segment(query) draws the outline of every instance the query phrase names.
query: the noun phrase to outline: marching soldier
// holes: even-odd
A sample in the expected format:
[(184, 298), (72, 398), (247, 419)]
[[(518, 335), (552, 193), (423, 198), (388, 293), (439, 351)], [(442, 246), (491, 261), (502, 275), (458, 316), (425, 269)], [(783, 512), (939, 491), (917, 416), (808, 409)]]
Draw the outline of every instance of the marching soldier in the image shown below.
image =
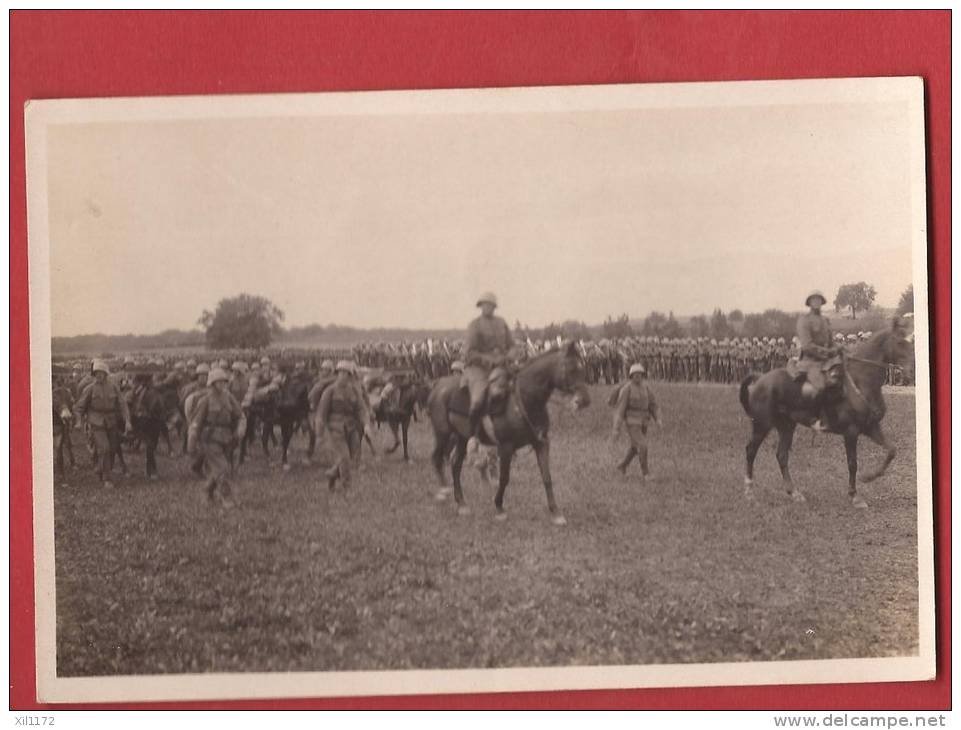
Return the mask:
[(190, 422), (188, 442), (188, 451), (193, 454), (202, 450), (204, 470), (207, 479), (206, 486), (209, 503), (216, 502), (219, 488), (223, 506), (228, 509), (234, 506), (230, 481), (233, 461), (233, 450), (237, 440), (236, 432), (242, 417), (240, 406), (228, 390), (229, 377), (223, 369), (215, 368), (209, 373), (209, 391), (201, 397)]
[(333, 492), (339, 477), (342, 481), (344, 489), (351, 487), (351, 469), (352, 455), (359, 450), (364, 418), (364, 410), (362, 400), (357, 388), (351, 380), (353, 368), (349, 361), (343, 360), (336, 365), (336, 379), (322, 394), (319, 405), (319, 419), (329, 438), (329, 443), (335, 455), (335, 464), (325, 472), (328, 481), (328, 488)]
[(626, 423), (630, 440), (630, 447), (626, 455), (617, 468), (623, 476), (635, 456), (639, 457), (642, 473), (642, 483), (649, 474), (647, 436), (648, 425), (652, 418), (659, 428), (661, 424), (658, 407), (654, 395), (646, 383), (646, 372), (642, 364), (636, 362), (629, 370), (630, 381), (621, 388), (615, 407), (612, 437), (615, 441)]
[(76, 405), (76, 412), (87, 424), (92, 434), (98, 456), (98, 474), (104, 486), (108, 488), (114, 487), (111, 480), (115, 453), (120, 449), (120, 435), (118, 431), (118, 422), (123, 421), (126, 433), (132, 430), (130, 413), (125, 399), (117, 386), (108, 381), (108, 368), (102, 360), (95, 360), (92, 369), (95, 381), (86, 387)]

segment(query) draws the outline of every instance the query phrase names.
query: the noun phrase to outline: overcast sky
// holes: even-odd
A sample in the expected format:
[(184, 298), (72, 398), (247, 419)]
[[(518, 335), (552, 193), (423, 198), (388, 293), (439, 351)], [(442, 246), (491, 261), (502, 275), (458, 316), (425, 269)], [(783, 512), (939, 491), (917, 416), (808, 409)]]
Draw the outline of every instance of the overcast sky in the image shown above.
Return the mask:
[(152, 333), (168, 328), (192, 328), (203, 310), (240, 291), (265, 295), (285, 311), (287, 326), (335, 323), (358, 326), (460, 327), (476, 315), (475, 296), (490, 288), (500, 297), (502, 316), (534, 326), (570, 318), (598, 324), (610, 313), (644, 317), (652, 308), (685, 316), (723, 308), (799, 310), (810, 287), (822, 288), (831, 300), (840, 283), (864, 280), (876, 286), (880, 305), (893, 306), (912, 278), (906, 107), (891, 103), (547, 113), (243, 119), (51, 126), (48, 141), (53, 335), (92, 333)]

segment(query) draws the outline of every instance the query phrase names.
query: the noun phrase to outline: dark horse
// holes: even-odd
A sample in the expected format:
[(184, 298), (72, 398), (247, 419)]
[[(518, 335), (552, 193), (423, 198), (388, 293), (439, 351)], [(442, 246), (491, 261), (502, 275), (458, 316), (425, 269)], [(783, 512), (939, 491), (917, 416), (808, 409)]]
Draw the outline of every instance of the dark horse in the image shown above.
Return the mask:
[[(858, 437), (863, 434), (881, 446), (886, 452), (885, 460), (878, 470), (862, 477), (863, 481), (870, 482), (882, 475), (895, 457), (896, 450), (888, 441), (880, 426), (886, 410), (881, 390), (888, 365), (901, 362), (910, 347), (901, 321), (895, 317), (890, 328), (879, 332), (858, 346), (852, 354), (847, 354), (825, 374), (828, 386), (825, 392), (827, 402), (825, 424), (830, 431), (843, 436), (849, 471), (849, 494), (855, 507), (866, 508), (868, 503), (856, 492), (857, 456)], [(804, 495), (793, 487), (788, 464), (795, 429), (798, 423), (809, 425), (814, 419), (802, 400), (801, 386), (786, 369), (780, 368), (759, 376), (750, 373), (740, 384), (740, 401), (752, 422), (752, 437), (746, 448), (745, 492), (751, 497), (754, 460), (761, 445), (772, 428), (778, 431), (777, 459), (787, 492), (796, 501), (804, 501)]]
[(413, 379), (407, 379), (398, 385), (396, 393), (381, 401), (374, 413), (377, 423), (386, 422), (390, 428), (394, 441), (393, 445), (386, 449), (386, 453), (391, 454), (396, 451), (402, 440), (404, 461), (409, 461), (408, 440), (408, 433), (411, 420), (415, 415), (415, 410), (418, 405), (424, 406), (430, 390), (426, 384), (421, 381)]
[[(555, 502), (549, 465), (549, 421), (547, 403), (555, 389), (573, 395), (572, 405), (575, 410), (588, 406), (591, 401), (585, 383), (585, 367), (574, 342), (558, 350), (545, 353), (527, 362), (516, 375), (504, 402), (503, 412), (494, 416), (500, 470), (499, 485), (495, 499), (498, 520), (506, 517), (503, 507), (504, 494), (509, 481), (512, 458), (519, 448), (529, 445), (534, 448), (554, 525), (567, 524)], [(468, 410), (469, 398), (465, 387), (450, 388), (438, 381), (428, 400), (428, 410), (435, 438), (432, 462), (442, 486), (446, 486), (444, 464), (453, 438), (454, 443), (451, 464), (455, 498), (459, 514), (470, 513), (464, 502), (461, 480), (461, 471), (465, 458), (469, 432)]]
[[(309, 441), (307, 458), (308, 462), (313, 455), (316, 443), (316, 435), (310, 425), (308, 395), (313, 381), (307, 376), (293, 376), (286, 379), (277, 395), (273, 423), (278, 423), (281, 428), (282, 468), (287, 471), (290, 467), (288, 461), (288, 451), (291, 440), (297, 426), (303, 423), (308, 424), (308, 435)], [(264, 447), (266, 452), (266, 439), (264, 439)]]

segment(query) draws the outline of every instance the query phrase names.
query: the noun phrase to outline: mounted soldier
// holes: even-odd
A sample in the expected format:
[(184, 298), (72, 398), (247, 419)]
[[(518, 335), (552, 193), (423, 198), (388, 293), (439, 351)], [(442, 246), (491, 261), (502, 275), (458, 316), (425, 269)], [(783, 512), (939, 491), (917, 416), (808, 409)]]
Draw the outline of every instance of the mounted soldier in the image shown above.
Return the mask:
[(504, 319), (493, 314), (498, 305), (496, 296), (491, 292), (485, 292), (478, 298), (476, 306), (481, 308), (481, 314), (470, 323), (467, 330), (464, 376), (467, 382), (470, 396), (469, 414), (470, 434), (467, 451), (472, 454), (479, 450), (478, 432), (485, 413), (489, 383), (506, 380), (507, 374), (505, 367), (510, 351), (515, 347), (509, 326)]
[(824, 371), (839, 354), (833, 343), (829, 321), (821, 313), (821, 308), (828, 302), (821, 291), (815, 289), (805, 300), (805, 305), (809, 307), (809, 312), (801, 315), (797, 322), (797, 334), (801, 349), (798, 365), (799, 374), (798, 379), (804, 378), (801, 393), (817, 417), (811, 428), (817, 431), (826, 431), (822, 423), (823, 409), (822, 394), (826, 385)]

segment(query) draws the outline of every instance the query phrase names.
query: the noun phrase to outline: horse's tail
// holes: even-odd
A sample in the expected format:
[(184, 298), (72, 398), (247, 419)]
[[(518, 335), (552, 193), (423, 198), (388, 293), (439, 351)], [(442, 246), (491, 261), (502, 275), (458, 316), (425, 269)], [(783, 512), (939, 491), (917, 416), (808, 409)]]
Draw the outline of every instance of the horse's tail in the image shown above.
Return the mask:
[(749, 403), (749, 388), (757, 379), (757, 374), (752, 372), (747, 375), (741, 382), (739, 392), (739, 400), (746, 413), (750, 416), (752, 415)]

